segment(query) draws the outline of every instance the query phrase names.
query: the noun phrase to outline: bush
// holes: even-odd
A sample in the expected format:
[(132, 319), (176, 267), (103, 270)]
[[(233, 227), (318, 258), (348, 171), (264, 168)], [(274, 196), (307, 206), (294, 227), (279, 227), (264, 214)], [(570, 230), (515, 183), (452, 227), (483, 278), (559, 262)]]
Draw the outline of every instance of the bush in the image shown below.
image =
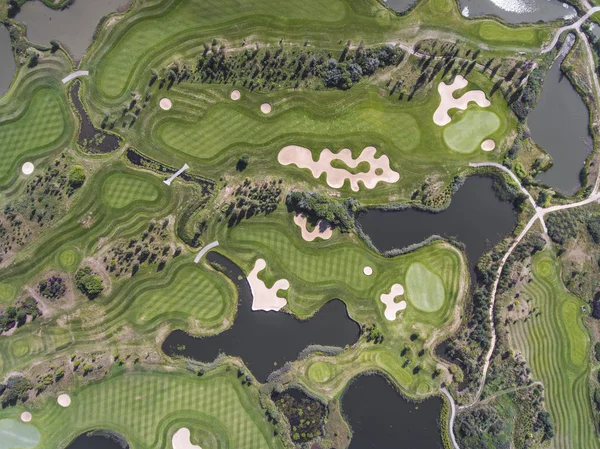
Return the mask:
[(89, 298), (92, 299), (98, 296), (102, 292), (104, 288), (102, 280), (99, 276), (92, 272), (91, 267), (85, 267), (78, 270), (75, 275), (75, 279), (77, 287)]
[(248, 165), (249, 161), (249, 156), (246, 154), (245, 154), (241, 156), (236, 165), (237, 172), (238, 171), (242, 171), (246, 169)]
[(68, 176), (69, 184), (73, 189), (80, 187), (85, 182), (86, 176), (83, 167), (79, 166), (74, 166), (70, 171)]

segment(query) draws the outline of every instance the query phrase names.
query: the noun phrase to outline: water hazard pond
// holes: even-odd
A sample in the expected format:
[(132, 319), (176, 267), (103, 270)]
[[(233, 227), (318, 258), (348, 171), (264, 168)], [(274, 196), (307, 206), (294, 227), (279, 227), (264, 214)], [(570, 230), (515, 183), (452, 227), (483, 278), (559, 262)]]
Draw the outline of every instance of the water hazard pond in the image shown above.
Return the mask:
[(566, 17), (576, 15), (576, 10), (571, 6), (559, 0), (460, 0), (460, 7), (463, 14), (472, 17), (487, 15), (494, 15), (510, 23), (522, 23), (543, 21), (547, 22), (565, 18)]
[(238, 286), (239, 298), (237, 314), (235, 321), (231, 328), (217, 335), (203, 338), (193, 337), (182, 331), (173, 331), (163, 343), (162, 349), (168, 356), (183, 356), (205, 362), (211, 362), (221, 353), (242, 358), (250, 370), (259, 381), (264, 382), (270, 373), (282, 367), (285, 362), (296, 360), (303, 349), (312, 344), (343, 347), (356, 341), (360, 331), (358, 324), (349, 318), (345, 304), (339, 300), (334, 300), (327, 303), (310, 319), (303, 322), (289, 314), (281, 312), (252, 311), (252, 294), (248, 283), (241, 269), (227, 258), (213, 252), (206, 256), (209, 261), (214, 261), (226, 268), (231, 279)]
[(465, 244), (469, 263), (472, 268), (481, 255), (513, 230), (516, 224), (516, 219), (511, 203), (500, 201), (493, 188), (493, 178), (475, 176), (467, 179), (462, 187), (453, 195), (449, 207), (441, 212), (435, 213), (413, 209), (393, 211), (384, 211), (373, 209), (359, 218), (359, 223), (365, 233), (369, 236), (376, 247), (383, 251), (405, 247), (420, 242), (434, 234), (446, 237), (453, 237)]
[(0, 61), (3, 61), (0, 65), (0, 96), (4, 94), (9, 88), (15, 73), (16, 66), (11, 43), (9, 31), (0, 23)]
[(442, 399), (435, 397), (419, 403), (411, 403), (405, 399), (380, 375), (367, 376), (363, 375), (358, 377), (348, 386), (341, 399), (342, 412), (347, 418), (353, 433), (349, 449), (388, 449), (392, 447), (418, 449), (443, 449), (438, 423), (442, 406)]

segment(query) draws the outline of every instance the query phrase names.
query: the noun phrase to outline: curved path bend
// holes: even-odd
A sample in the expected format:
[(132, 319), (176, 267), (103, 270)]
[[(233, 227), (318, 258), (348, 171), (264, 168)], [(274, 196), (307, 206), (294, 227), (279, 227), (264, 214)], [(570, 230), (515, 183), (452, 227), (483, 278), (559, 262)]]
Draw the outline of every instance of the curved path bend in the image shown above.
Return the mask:
[(440, 391), (445, 395), (448, 400), (450, 404), (450, 409), (449, 430), (450, 435), (452, 443), (453, 449), (460, 449), (460, 448), (455, 438), (454, 432), (453, 428), (456, 414), (456, 406), (453, 398), (446, 388), (440, 388)]
[[(548, 235), (544, 220), (546, 214), (561, 210), (583, 206), (600, 200), (600, 193), (598, 193), (598, 189), (600, 177), (600, 173), (597, 179), (594, 188), (590, 196), (586, 199), (575, 203), (553, 206), (546, 208), (541, 208), (535, 205), (536, 214), (529, 221), (518, 236), (511, 245), (501, 260), (498, 268), (492, 290), (490, 296), (490, 306), (488, 315), (492, 333), (490, 344), (483, 367), (482, 375), (478, 389), (474, 399), (471, 403), (460, 407), (460, 409), (469, 408), (479, 401), (485, 384), (489, 367), (497, 338), (494, 323), (495, 300), (498, 286), (502, 271), (507, 260), (515, 248), (526, 235), (538, 219), (539, 219), (544, 229), (544, 235)], [(510, 170), (505, 167), (495, 163), (471, 163), (470, 166), (474, 167), (491, 166), (499, 168), (510, 174), (512, 179), (516, 181), (522, 191), (526, 192), (531, 202), (533, 199), (527, 190), (521, 184), (517, 177)]]
[(77, 77), (90, 75), (88, 74), (90, 73), (86, 70), (82, 70), (71, 73), (64, 78), (62, 79), (62, 83), (65, 84)]
[(546, 53), (550, 51), (554, 48), (563, 32), (569, 30), (574, 30), (579, 31), (581, 26), (589, 17), (595, 13), (600, 11), (600, 6), (596, 6), (588, 10), (585, 15), (584, 15), (572, 24), (564, 26), (558, 29), (551, 43), (540, 50), (542, 54)]
[(218, 241), (214, 241), (204, 246), (194, 259), (194, 263), (198, 263), (205, 254), (212, 249), (220, 245)]

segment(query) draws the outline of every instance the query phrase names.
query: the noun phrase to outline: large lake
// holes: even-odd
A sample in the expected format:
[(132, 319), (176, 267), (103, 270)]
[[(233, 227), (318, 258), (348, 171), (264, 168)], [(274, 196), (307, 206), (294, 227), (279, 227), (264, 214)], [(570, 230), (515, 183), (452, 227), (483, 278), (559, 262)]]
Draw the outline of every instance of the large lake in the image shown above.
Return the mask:
[(231, 328), (217, 335), (201, 338), (193, 337), (181, 331), (174, 331), (167, 337), (162, 346), (163, 351), (168, 355), (179, 355), (210, 363), (222, 352), (229, 355), (241, 357), (250, 370), (259, 381), (264, 382), (270, 373), (282, 367), (285, 362), (296, 360), (300, 352), (311, 344), (316, 344), (343, 347), (356, 341), (360, 331), (358, 324), (349, 318), (345, 304), (339, 300), (333, 300), (324, 305), (313, 317), (305, 321), (300, 321), (291, 315), (284, 312), (251, 311), (252, 295), (248, 282), (241, 269), (225, 257), (213, 252), (207, 255), (208, 260), (216, 261), (227, 269), (228, 275), (237, 286), (239, 294), (237, 315)]
[(380, 375), (363, 376), (357, 378), (348, 386), (341, 399), (342, 412), (347, 418), (353, 433), (349, 449), (443, 449), (438, 423), (442, 405), (442, 399), (435, 397), (419, 403), (413, 403), (406, 400)]
[(468, 10), (468, 17), (475, 17), (485, 15), (493, 15), (501, 18), (510, 23), (519, 23), (560, 20), (566, 17), (576, 15), (576, 10), (571, 6), (559, 0), (460, 0), (460, 7), (465, 16)]
[(16, 15), (16, 20), (23, 22), (27, 25), (27, 37), (33, 42), (41, 44), (48, 44), (52, 40), (59, 40), (75, 60), (81, 60), (91, 42), (95, 29), (101, 18), (126, 6), (130, 0), (75, 0), (74, 4), (64, 10), (56, 10), (46, 7), (41, 1), (28, 1), (21, 7), (21, 11)]
[(469, 263), (472, 268), (481, 255), (513, 230), (516, 224), (516, 218), (511, 203), (500, 201), (493, 188), (493, 178), (475, 176), (467, 179), (462, 187), (453, 195), (449, 207), (441, 212), (435, 213), (413, 209), (393, 211), (370, 210), (359, 218), (358, 222), (377, 248), (382, 251), (405, 247), (422, 241), (433, 234), (455, 238), (465, 244)]

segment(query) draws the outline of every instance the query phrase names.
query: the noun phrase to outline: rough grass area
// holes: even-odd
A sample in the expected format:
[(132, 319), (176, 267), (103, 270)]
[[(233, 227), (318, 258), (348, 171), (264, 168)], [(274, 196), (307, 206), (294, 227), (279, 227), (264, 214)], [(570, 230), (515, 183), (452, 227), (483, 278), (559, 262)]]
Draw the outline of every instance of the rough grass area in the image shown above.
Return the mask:
[(510, 325), (510, 339), (514, 348), (523, 352), (532, 369), (534, 379), (542, 381), (545, 387), (546, 403), (554, 421), (556, 434), (553, 440), (553, 447), (572, 449), (583, 448), (599, 448), (600, 444), (595, 433), (588, 390), (589, 361), (588, 356), (588, 336), (583, 324), (581, 307), (585, 303), (566, 291), (560, 277), (558, 261), (547, 251), (535, 256), (533, 262), (533, 282), (527, 284), (523, 294), (532, 299), (531, 303), (542, 314)]
[(423, 311), (428, 312), (434, 312), (438, 310), (443, 306), (445, 298), (444, 286), (441, 279), (437, 274), (433, 272), (427, 267), (421, 263), (417, 262), (412, 264), (409, 268), (406, 275), (406, 292), (411, 304)]
[(482, 141), (492, 136), (498, 136), (495, 133), (501, 125), (501, 121), (497, 115), (493, 112), (480, 109), (468, 109), (460, 119), (455, 115), (453, 122), (445, 128), (443, 135), (445, 143), (453, 150), (462, 153), (471, 153), (480, 148)]
[[(162, 449), (171, 445), (170, 436), (181, 427), (190, 427), (193, 439), (196, 433), (211, 433), (217, 436), (218, 447), (228, 447), (254, 449), (281, 448), (278, 438), (274, 437), (271, 425), (264, 417), (264, 413), (251, 390), (242, 386), (234, 371), (227, 372), (223, 369), (218, 369), (201, 378), (190, 372), (144, 372), (124, 373), (102, 382), (70, 391), (72, 402), (70, 407), (62, 408), (50, 397), (40, 409), (33, 411), (35, 423), (41, 434), (41, 447), (48, 448), (63, 447), (78, 435), (90, 429), (100, 428), (117, 431), (125, 437), (132, 448)], [(0, 412), (0, 416), (14, 416), (17, 410), (11, 409)]]

